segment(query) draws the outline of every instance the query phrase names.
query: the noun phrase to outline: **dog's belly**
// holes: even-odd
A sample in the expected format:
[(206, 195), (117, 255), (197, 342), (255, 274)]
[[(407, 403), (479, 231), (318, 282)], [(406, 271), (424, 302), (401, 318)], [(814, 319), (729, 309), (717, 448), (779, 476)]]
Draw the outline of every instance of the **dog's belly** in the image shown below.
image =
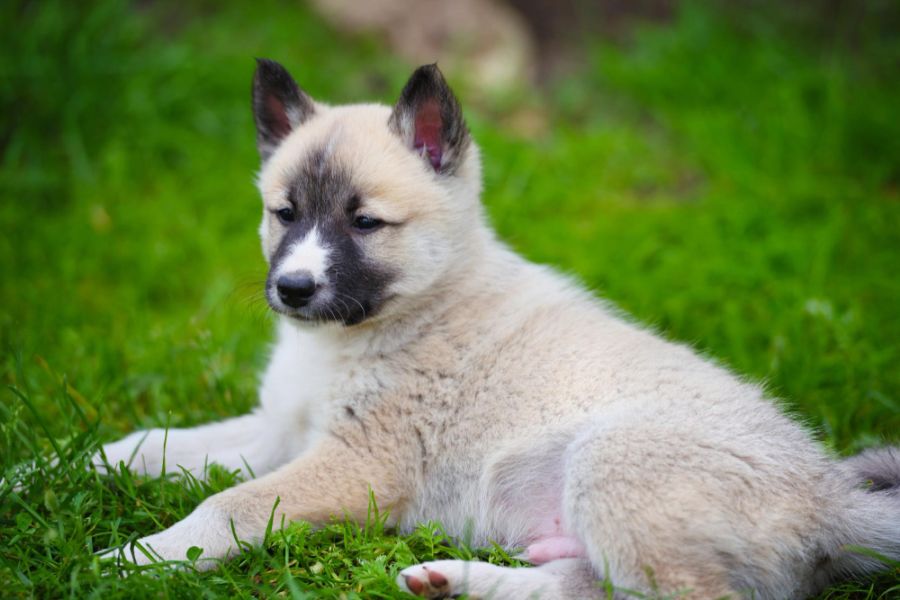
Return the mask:
[(401, 527), (409, 531), (421, 522), (434, 521), (441, 523), (448, 534), (477, 546), (483, 546), (495, 542), (509, 549), (528, 548), (524, 556), (530, 561), (538, 563), (569, 556), (581, 556), (584, 549), (565, 524), (562, 505), (564, 478), (564, 451), (572, 439), (573, 431), (568, 430), (537, 438), (526, 436), (499, 444), (491, 451), (472, 451), (464, 458), (431, 465), (431, 472), (427, 473), (417, 498), (409, 504), (401, 520)]
[(421, 523), (438, 522), (449, 535), (458, 538), (466, 538), (476, 544), (487, 543), (491, 538), (485, 527), (486, 514), (479, 500), (478, 479), (478, 471), (470, 461), (454, 461), (454, 463), (429, 464), (418, 493), (405, 507), (399, 524), (402, 530), (411, 531)]
[(515, 506), (483, 504), (484, 495), (473, 489), (458, 488), (452, 496), (435, 493), (425, 493), (406, 509), (400, 523), (400, 529), (411, 532), (420, 523), (439, 522), (447, 534), (475, 546), (485, 546), (495, 542), (508, 549), (527, 548), (525, 555), (531, 562), (540, 563), (566, 556), (580, 556), (583, 550), (580, 543), (564, 526), (561, 507), (561, 490), (542, 490), (539, 494), (523, 496), (522, 502)]

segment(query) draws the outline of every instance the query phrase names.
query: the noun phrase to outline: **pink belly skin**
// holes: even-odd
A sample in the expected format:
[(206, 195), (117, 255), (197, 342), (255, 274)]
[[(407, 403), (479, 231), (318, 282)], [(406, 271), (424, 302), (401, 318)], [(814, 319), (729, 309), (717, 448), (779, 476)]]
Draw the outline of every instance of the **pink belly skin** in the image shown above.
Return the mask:
[(585, 549), (581, 542), (573, 537), (558, 535), (560, 536), (547, 537), (530, 544), (520, 556), (521, 559), (526, 560), (532, 564), (539, 565), (562, 558), (573, 558), (585, 556)]

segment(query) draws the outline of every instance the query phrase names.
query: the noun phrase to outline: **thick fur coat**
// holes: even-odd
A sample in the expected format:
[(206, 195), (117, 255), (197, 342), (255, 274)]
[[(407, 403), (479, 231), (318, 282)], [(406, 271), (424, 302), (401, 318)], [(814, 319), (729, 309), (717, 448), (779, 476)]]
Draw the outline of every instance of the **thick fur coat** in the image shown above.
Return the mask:
[[(604, 598), (611, 588), (698, 598), (802, 598), (844, 575), (878, 569), (878, 562), (847, 547), (863, 546), (900, 559), (900, 452), (882, 448), (842, 462), (830, 456), (756, 384), (747, 382), (683, 345), (672, 343), (633, 323), (565, 277), (521, 259), (497, 241), (482, 211), (480, 159), (455, 99), (435, 65), (416, 70), (394, 108), (378, 105), (327, 106), (310, 99), (277, 62), (259, 61), (252, 95), (262, 164), (258, 182), (265, 209), (259, 233), (270, 270), (265, 293), (279, 315), (278, 338), (260, 388), (260, 404), (251, 414), (198, 428), (168, 431), (166, 464), (201, 472), (208, 461), (238, 470), (250, 465), (256, 478), (205, 500), (188, 518), (130, 548), (111, 551), (136, 562), (183, 559), (191, 545), (204, 548), (203, 559), (223, 559), (237, 552), (231, 529), (251, 544), (261, 540), (277, 499), (275, 517), (324, 523), (333, 515), (366, 516), (370, 489), (403, 531), (425, 520), (440, 520), (452, 534), (472, 533), (476, 545), (496, 541), (537, 565), (519, 569), (449, 560), (408, 567), (397, 580), (402, 589), (431, 598), (462, 594), (500, 598)], [(106, 446), (97, 465), (126, 463), (139, 472), (158, 473), (162, 467), (164, 431), (151, 429)]]

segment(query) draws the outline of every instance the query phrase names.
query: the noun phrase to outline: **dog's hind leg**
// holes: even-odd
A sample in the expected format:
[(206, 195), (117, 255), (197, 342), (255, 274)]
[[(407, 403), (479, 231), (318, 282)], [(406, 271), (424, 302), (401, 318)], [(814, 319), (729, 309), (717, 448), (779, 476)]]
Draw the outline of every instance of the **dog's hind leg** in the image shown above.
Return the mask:
[(566, 449), (563, 513), (571, 535), (578, 537), (597, 573), (615, 585), (649, 594), (688, 599), (805, 597), (809, 590), (808, 575), (821, 555), (822, 499), (816, 484), (826, 472), (828, 463), (797, 426), (781, 417), (769, 419), (765, 427), (747, 428), (742, 436), (730, 435), (728, 431), (684, 427), (668, 417), (643, 414), (637, 418), (597, 423), (584, 430)]
[(176, 473), (186, 470), (198, 477), (204, 478), (209, 464), (216, 463), (229, 470), (242, 469), (245, 474), (258, 476), (272, 470), (293, 457), (287, 433), (273, 429), (271, 423), (257, 412), (246, 415), (192, 428), (164, 429), (160, 428), (135, 432), (116, 442), (104, 445), (101, 453), (96, 454), (92, 462), (98, 469), (105, 470), (109, 467), (115, 468), (122, 462), (131, 470), (141, 474), (160, 475), (165, 472)]
[(401, 571), (396, 581), (400, 588), (414, 595), (430, 599), (455, 597), (465, 594), (468, 598), (484, 600), (530, 599), (535, 600), (575, 600), (625, 597), (618, 593), (611, 596), (594, 575), (589, 562), (585, 559), (567, 558), (549, 562), (539, 567), (505, 567), (483, 562), (456, 560), (433, 561), (409, 567)]

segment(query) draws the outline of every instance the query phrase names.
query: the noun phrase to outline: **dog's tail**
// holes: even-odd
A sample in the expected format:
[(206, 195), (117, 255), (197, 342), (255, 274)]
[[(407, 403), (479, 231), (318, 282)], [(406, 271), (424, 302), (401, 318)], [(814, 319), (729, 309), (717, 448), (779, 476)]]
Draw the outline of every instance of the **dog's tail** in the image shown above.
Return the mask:
[(852, 484), (842, 524), (838, 525), (841, 547), (831, 566), (832, 574), (839, 576), (858, 575), (900, 565), (900, 488), (900, 447), (884, 447), (865, 451), (842, 461), (839, 466), (845, 481)]
[(900, 447), (884, 447), (880, 448), (867, 450), (857, 455), (845, 459), (843, 463), (857, 483), (865, 486), (869, 493), (885, 493), (896, 497), (900, 502)]

